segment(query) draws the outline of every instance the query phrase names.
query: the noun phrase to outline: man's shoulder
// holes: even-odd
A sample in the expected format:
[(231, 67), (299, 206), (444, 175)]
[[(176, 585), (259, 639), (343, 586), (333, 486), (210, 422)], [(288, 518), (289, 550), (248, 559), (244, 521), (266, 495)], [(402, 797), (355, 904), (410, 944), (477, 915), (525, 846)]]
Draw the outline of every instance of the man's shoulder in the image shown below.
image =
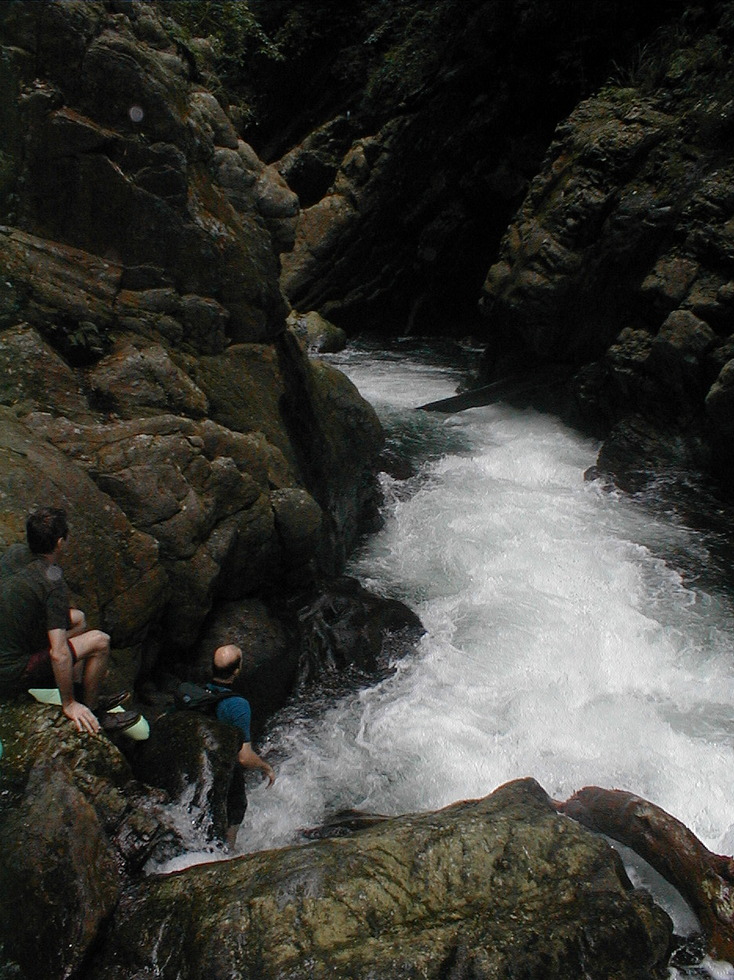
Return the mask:
[(34, 557), (27, 545), (21, 542), (16, 542), (7, 549), (0, 557), (0, 579), (4, 579), (16, 574), (26, 568), (34, 559)]
[(218, 697), (218, 704), (222, 704), (230, 702), (246, 701), (245, 697), (239, 693), (232, 690), (231, 687), (220, 685), (215, 682), (210, 682), (206, 684), (206, 690), (214, 694)]
[(241, 694), (233, 691), (229, 688), (213, 684), (207, 685), (208, 689), (220, 696), (216, 704), (216, 713), (221, 719), (228, 718), (238, 715), (244, 711), (250, 711), (250, 706), (248, 700)]
[(32, 556), (32, 560), (22, 569), (17, 573), (17, 577), (24, 578), (31, 582), (40, 584), (48, 592), (58, 589), (66, 588), (63, 572), (59, 565), (51, 563), (39, 556)]

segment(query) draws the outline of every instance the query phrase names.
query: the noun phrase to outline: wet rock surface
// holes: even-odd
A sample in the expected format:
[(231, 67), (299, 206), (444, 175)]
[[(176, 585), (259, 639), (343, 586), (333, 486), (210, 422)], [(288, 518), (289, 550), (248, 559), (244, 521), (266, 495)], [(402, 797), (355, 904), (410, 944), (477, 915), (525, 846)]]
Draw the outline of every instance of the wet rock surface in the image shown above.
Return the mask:
[(242, 976), (263, 978), (345, 976), (491, 978), (530, 976), (651, 977), (663, 964), (667, 954), (671, 923), (642, 893), (633, 891), (611, 847), (556, 813), (540, 786), (529, 780), (509, 784), (483, 800), (460, 803), (436, 813), (400, 817), (381, 822), (350, 837), (258, 854), (141, 883), (124, 896), (103, 950), (94, 960), (88, 975), (112, 979), (155, 970), (160, 977)]
[[(609, 85), (580, 105), (559, 126), (542, 167), (504, 237), (499, 254), (485, 281), (483, 302), (492, 341), (484, 362), (488, 377), (526, 360), (566, 362), (577, 369), (569, 417), (610, 441), (598, 461), (623, 486), (629, 486), (625, 470), (647, 471), (647, 482), (670, 466), (719, 482), (720, 498), (731, 499), (733, 450), (727, 393), (732, 340), (731, 245), (728, 224), (731, 203), (729, 70), (726, 52), (731, 44), (731, 5), (723, 4), (711, 17), (682, 21), (667, 49), (660, 47), (626, 84)], [(648, 436), (639, 443), (630, 433), (644, 427)], [(654, 429), (659, 432), (657, 451), (652, 436)]]
[(166, 808), (168, 796), (136, 781), (124, 755), (108, 737), (79, 735), (55, 707), (41, 706), (29, 701), (2, 705), (0, 712), (0, 738), (4, 747), (0, 777), (0, 822), (4, 843), (0, 857), (0, 906), (3, 914), (0, 929), (0, 969), (9, 976), (67, 976), (78, 972), (114, 910), (128, 880), (138, 875), (148, 859), (162, 860), (182, 852), (185, 846)]

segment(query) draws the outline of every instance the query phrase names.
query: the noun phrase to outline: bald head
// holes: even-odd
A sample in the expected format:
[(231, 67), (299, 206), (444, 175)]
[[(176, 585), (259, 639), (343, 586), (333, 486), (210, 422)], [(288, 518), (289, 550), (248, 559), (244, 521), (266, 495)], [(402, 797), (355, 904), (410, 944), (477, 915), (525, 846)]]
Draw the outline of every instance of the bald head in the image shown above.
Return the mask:
[(214, 652), (212, 660), (212, 673), (215, 680), (220, 680), (228, 681), (233, 680), (242, 663), (242, 652), (240, 648), (232, 644), (227, 644), (217, 648)]

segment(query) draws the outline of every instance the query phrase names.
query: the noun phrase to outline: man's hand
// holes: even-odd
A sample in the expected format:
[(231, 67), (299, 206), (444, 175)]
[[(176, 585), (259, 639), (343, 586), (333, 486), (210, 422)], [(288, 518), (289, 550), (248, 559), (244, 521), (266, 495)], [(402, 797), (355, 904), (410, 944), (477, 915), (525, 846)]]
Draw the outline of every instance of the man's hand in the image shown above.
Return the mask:
[(264, 760), (252, 749), (251, 744), (248, 742), (242, 744), (238, 754), (238, 761), (244, 768), (251, 769), (257, 769), (263, 772), (268, 780), (268, 786), (272, 786), (276, 778), (275, 773), (271, 766)]
[(87, 706), (80, 702), (76, 701), (72, 701), (62, 707), (63, 714), (75, 724), (77, 731), (81, 732), (84, 731), (94, 734), (98, 733), (101, 729), (98, 719), (92, 711)]

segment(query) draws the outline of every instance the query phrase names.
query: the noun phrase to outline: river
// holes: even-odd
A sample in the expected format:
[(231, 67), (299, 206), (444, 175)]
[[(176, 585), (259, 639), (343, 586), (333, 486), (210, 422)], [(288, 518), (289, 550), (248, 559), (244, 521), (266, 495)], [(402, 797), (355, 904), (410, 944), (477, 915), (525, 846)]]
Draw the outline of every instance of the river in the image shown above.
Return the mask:
[(678, 520), (583, 477), (595, 460), (598, 446), (547, 415), (497, 404), (450, 416), (416, 411), (418, 405), (454, 394), (464, 367), (453, 358), (397, 344), (387, 351), (358, 345), (332, 358), (379, 412), (394, 454), (413, 460), (416, 474), (401, 482), (384, 475), (385, 527), (364, 544), (348, 570), (372, 590), (403, 600), (419, 614), (427, 630), (417, 652), (400, 661), (387, 679), (301, 717), (290, 711), (287, 724), (271, 727), (264, 750), (279, 771), (275, 787), (250, 786), (250, 806), (237, 843), (244, 852), (297, 840), (299, 828), (318, 825), (340, 808), (351, 807), (387, 814), (439, 808), (460, 799), (486, 795), (507, 780), (533, 775), (552, 797), (563, 800), (587, 784), (625, 789), (645, 797), (679, 818), (716, 852), (734, 852), (734, 606), (716, 575), (697, 576), (695, 570), (710, 569), (707, 539)]

